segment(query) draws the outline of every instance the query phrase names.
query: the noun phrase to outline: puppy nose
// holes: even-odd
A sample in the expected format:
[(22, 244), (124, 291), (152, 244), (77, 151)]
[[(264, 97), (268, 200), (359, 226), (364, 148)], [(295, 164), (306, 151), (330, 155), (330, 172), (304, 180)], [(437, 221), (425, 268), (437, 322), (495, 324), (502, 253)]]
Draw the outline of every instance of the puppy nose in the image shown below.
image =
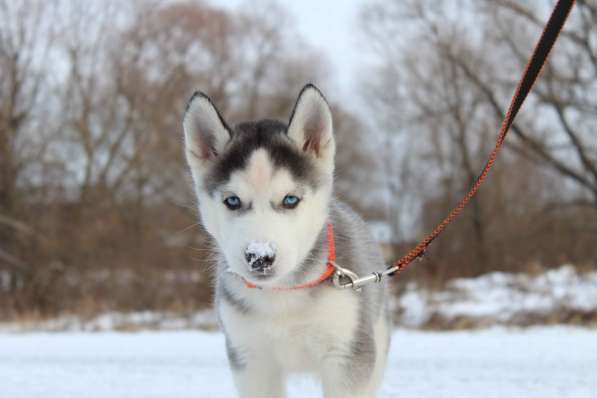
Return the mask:
[(251, 272), (263, 273), (267, 273), (270, 271), (275, 260), (276, 248), (274, 242), (264, 241), (251, 241), (245, 250), (245, 258)]

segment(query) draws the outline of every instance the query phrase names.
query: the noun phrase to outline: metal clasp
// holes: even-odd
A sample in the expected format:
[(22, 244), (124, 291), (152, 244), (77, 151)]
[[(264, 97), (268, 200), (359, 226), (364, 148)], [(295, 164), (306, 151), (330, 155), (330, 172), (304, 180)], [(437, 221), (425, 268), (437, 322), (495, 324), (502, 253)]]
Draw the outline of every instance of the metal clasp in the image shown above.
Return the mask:
[(370, 283), (379, 283), (382, 278), (382, 274), (375, 272), (364, 277), (360, 277), (354, 272), (346, 268), (341, 267), (332, 261), (332, 264), (336, 270), (333, 277), (333, 282), (336, 287), (342, 289), (351, 288), (356, 291), (360, 291), (363, 286)]

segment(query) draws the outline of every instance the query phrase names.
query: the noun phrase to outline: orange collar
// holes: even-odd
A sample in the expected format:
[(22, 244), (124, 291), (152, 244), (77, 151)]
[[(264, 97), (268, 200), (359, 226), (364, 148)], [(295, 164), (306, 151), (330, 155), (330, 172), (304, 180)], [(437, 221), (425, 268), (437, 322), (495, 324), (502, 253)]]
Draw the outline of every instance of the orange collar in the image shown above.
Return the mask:
[[(333, 225), (328, 222), (327, 229), (328, 255), (326, 268), (322, 274), (316, 279), (296, 285), (287, 287), (277, 287), (269, 288), (269, 290), (278, 291), (287, 291), (303, 289), (315, 287), (331, 277), (336, 269), (334, 265), (336, 258), (335, 243)], [(261, 289), (263, 288), (250, 282), (243, 278), (244, 283), (247, 288), (253, 289), (256, 288)]]

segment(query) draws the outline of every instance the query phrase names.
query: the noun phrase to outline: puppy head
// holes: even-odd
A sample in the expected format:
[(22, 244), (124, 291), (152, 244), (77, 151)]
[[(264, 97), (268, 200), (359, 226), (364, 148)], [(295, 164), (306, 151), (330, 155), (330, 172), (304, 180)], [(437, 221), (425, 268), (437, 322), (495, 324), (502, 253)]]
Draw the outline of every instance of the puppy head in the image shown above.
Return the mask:
[(314, 85), (307, 85), (301, 90), (288, 123), (270, 120), (241, 123), (231, 129), (208, 96), (197, 92), (190, 100), (184, 117), (185, 151), (197, 194), (201, 219), (208, 232), (214, 237), (230, 269), (250, 281), (264, 285), (273, 285), (292, 274), (306, 258), (327, 218), (333, 178), (335, 149), (331, 110), (321, 92)]

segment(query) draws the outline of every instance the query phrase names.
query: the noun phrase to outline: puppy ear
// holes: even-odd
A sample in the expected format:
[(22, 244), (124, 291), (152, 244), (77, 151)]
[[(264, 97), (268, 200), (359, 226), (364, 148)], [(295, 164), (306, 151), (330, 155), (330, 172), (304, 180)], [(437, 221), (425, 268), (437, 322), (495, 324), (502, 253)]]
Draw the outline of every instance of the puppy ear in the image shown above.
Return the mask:
[(203, 93), (199, 92), (195, 92), (188, 102), (183, 122), (185, 138), (185, 147), (186, 157), (192, 172), (202, 171), (206, 166), (220, 154), (231, 137), (230, 130), (209, 97)]
[(293, 140), (300, 149), (322, 160), (333, 160), (335, 149), (335, 145), (333, 133), (333, 125), (331, 111), (327, 102), (320, 90), (311, 84), (308, 84), (301, 90), (291, 116), (287, 132), (289, 137)]

